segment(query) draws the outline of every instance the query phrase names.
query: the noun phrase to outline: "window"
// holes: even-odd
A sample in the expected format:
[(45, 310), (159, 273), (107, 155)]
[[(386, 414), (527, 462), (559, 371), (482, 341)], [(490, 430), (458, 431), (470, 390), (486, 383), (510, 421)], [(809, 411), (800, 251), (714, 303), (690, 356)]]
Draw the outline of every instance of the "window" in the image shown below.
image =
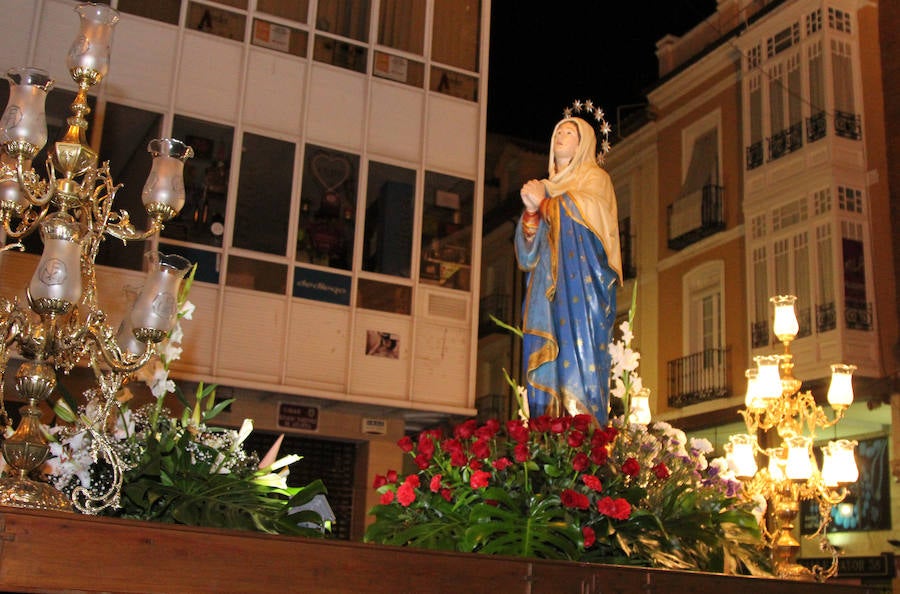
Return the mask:
[(816, 296), (816, 329), (818, 333), (836, 329), (834, 273), (834, 263), (831, 224), (824, 224), (816, 228), (817, 283)]
[(768, 319), (768, 301), (769, 297), (767, 260), (766, 255), (766, 246), (761, 246), (752, 250), (752, 292), (753, 296), (751, 326), (751, 348), (757, 348), (768, 346), (769, 342)]
[(456, 289), (469, 290), (471, 277), (471, 264), (472, 218), (474, 199), (474, 185), (472, 181), (432, 172), (426, 172), (423, 207), (420, 282)]
[[(669, 218), (669, 240), (687, 236), (691, 232), (707, 229), (714, 229), (724, 225), (724, 207), (721, 200), (718, 121), (719, 112), (712, 114), (712, 118), (705, 118), (690, 128), (686, 129), (683, 134), (684, 159), (683, 163), (684, 179), (680, 194), (671, 206)], [(670, 243), (670, 248), (679, 249)], [(711, 124), (710, 120), (716, 120), (715, 124)]]
[(773, 36), (767, 39), (767, 57), (770, 58), (787, 49), (799, 43), (800, 38), (799, 29), (799, 23), (793, 23), (792, 25), (780, 31)]
[(822, 30), (822, 10), (819, 8), (806, 15), (806, 33), (808, 37)]
[(862, 224), (845, 221), (842, 224), (842, 247), (844, 292), (845, 322), (847, 328), (859, 330), (872, 330), (872, 316), (871, 305), (867, 299), (865, 259)]
[(226, 277), (226, 285), (230, 287), (241, 288), (277, 294), (284, 294), (286, 289), (287, 265), (280, 263), (247, 258), (231, 255), (228, 259), (228, 269)]
[(831, 211), (831, 193), (830, 188), (824, 188), (813, 193), (813, 202), (814, 212), (816, 216), (824, 214)]
[(426, 3), (419, 0), (381, 0), (379, 10), (378, 33), (378, 44), (394, 49), (422, 56), (424, 49), (424, 35)]
[(807, 140), (811, 142), (824, 137), (826, 133), (825, 104), (825, 84), (824, 65), (821, 40), (809, 45), (807, 49), (808, 55), (808, 76), (810, 100), (810, 115), (807, 125)]
[(243, 139), (232, 243), (234, 247), (281, 256), (286, 256), (288, 227), (293, 181), (293, 168), (295, 153), (295, 144), (245, 132)]
[[(192, 29), (233, 40), (240, 41), (244, 40), (246, 16), (244, 15), (197, 2), (189, 2), (187, 21), (187, 29)], [(247, 8), (245, 2), (238, 8)]]
[(434, 7), (431, 56), (432, 60), (471, 72), (477, 72), (480, 41), (480, 18), (481, 8), (479, 0), (435, 0)]
[(156, 20), (173, 25), (178, 25), (181, 5), (181, 0), (157, 0), (153, 2), (147, 2), (144, 0), (118, 0), (117, 9), (122, 12)]
[(351, 271), (351, 260), (353, 252), (359, 163), (359, 156), (314, 145), (307, 145), (302, 179), (300, 212), (296, 254), (296, 261)]
[(252, 43), (257, 46), (275, 50), (301, 57), (307, 57), (308, 32), (261, 19), (253, 19)]
[(807, 202), (805, 198), (793, 201), (776, 208), (772, 210), (772, 227), (773, 231), (779, 231), (799, 223), (807, 219)]
[(723, 308), (724, 264), (721, 260), (706, 263), (687, 273), (684, 282), (686, 315), (684, 319), (685, 327), (684, 349), (687, 355), (702, 353), (702, 369), (714, 369), (725, 362), (718, 355), (718, 351), (723, 348), (724, 324)]
[(811, 279), (809, 243), (807, 230), (794, 235), (777, 240), (774, 244), (774, 278), (775, 282), (774, 291), (776, 295), (795, 295), (797, 299), (797, 316), (800, 327), (799, 338), (811, 334)]
[(751, 74), (748, 81), (749, 95), (749, 145), (747, 149), (747, 169), (749, 170), (757, 167), (763, 164), (763, 124), (762, 107), (763, 103), (761, 82), (763, 77), (760, 73)]
[(368, 42), (370, 4), (368, 0), (318, 0), (316, 16), (316, 29), (325, 32), (362, 42)]
[(851, 33), (851, 17), (850, 13), (830, 7), (828, 9), (828, 21), (829, 27), (837, 31), (847, 33)]
[[(149, 141), (160, 136), (162, 118), (161, 114), (108, 102), (104, 107), (103, 128), (99, 149), (100, 153), (100, 162), (109, 161), (112, 179), (123, 186), (115, 193), (114, 211), (125, 210), (129, 213), (132, 224), (139, 230), (145, 230), (149, 223), (141, 197), (143, 187), (152, 166), (152, 157), (146, 149)], [(147, 247), (144, 241), (129, 242), (124, 245), (118, 240), (109, 238), (101, 244), (96, 263), (141, 271), (143, 265), (143, 254)]]
[(841, 210), (852, 213), (863, 214), (863, 198), (861, 190), (842, 186), (837, 187), (838, 201), (838, 206)]
[(193, 148), (195, 157), (185, 163), (186, 203), (180, 214), (168, 223), (162, 233), (162, 238), (221, 247), (222, 243), (229, 186), (230, 162), (234, 132), (232, 127), (212, 123), (176, 115), (173, 124), (173, 137), (180, 139)]
[(280, 17), (302, 23), (306, 23), (309, 5), (309, 0), (257, 0), (257, 11)]
[(363, 247), (362, 270), (372, 272), (409, 278), (411, 271), (411, 261), (416, 171), (376, 162), (371, 162), (369, 166)]

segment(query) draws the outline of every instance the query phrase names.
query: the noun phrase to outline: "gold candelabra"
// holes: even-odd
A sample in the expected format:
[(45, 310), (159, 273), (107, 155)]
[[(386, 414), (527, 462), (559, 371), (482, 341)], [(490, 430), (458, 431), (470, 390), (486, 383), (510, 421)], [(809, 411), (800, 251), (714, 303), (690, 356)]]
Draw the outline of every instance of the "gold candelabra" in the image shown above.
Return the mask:
[[(74, 507), (91, 514), (117, 504), (125, 465), (110, 446), (105, 422), (127, 377), (149, 362), (175, 322), (180, 283), (191, 264), (182, 257), (147, 252), (147, 280), (128, 315), (115, 330), (98, 304), (95, 261), (102, 242), (109, 236), (125, 241), (144, 240), (159, 234), (164, 222), (178, 214), (185, 201), (183, 170), (185, 160), (193, 156), (192, 148), (173, 138), (153, 139), (147, 147), (153, 158), (151, 171), (142, 191), (142, 201), (150, 219), (147, 230), (136, 230), (126, 211), (113, 211), (114, 196), (120, 187), (113, 182), (107, 161), (98, 165), (98, 154), (86, 141), (89, 90), (105, 78), (109, 65), (111, 38), (119, 13), (103, 4), (83, 4), (74, 8), (80, 17), (80, 31), (67, 56), (67, 67), (78, 88), (64, 136), (48, 149), (45, 180), (36, 173), (31, 162), (48, 141), (44, 102), (54, 83), (46, 71), (30, 67), (9, 70), (10, 97), (0, 122), (0, 225), (8, 241), (0, 251), (25, 248), (20, 240), (38, 230), (43, 243), (43, 253), (25, 293), (26, 300), (0, 298), (0, 430), (11, 426), (2, 399), (6, 369), (14, 346), (23, 360), (16, 374), (16, 390), (27, 403), (21, 410), (21, 421), (16, 431), (2, 442), (2, 452), (11, 472), (0, 480), (0, 505), (67, 510)], [(53, 393), (59, 371), (67, 373), (86, 360), (97, 379), (101, 405), (98, 412), (82, 414), (83, 429), (90, 433), (94, 456), (104, 456), (112, 468), (113, 478), (109, 491), (97, 494), (77, 486), (71, 500), (47, 483), (34, 479), (33, 473), (48, 456), (48, 443), (41, 430), (39, 403)]]
[[(732, 435), (725, 447), (727, 457), (736, 474), (744, 483), (746, 492), (752, 496), (762, 495), (768, 503), (770, 525), (762, 524), (767, 545), (771, 548), (774, 573), (779, 578), (824, 581), (837, 573), (838, 552), (828, 541), (826, 531), (831, 519), (831, 509), (846, 498), (849, 485), (858, 479), (858, 471), (854, 457), (855, 441), (842, 439), (831, 441), (821, 448), (822, 464), (820, 469), (813, 452), (816, 431), (834, 426), (840, 421), (853, 400), (852, 377), (855, 366), (840, 364), (831, 365), (832, 373), (827, 399), (833, 413), (830, 417), (816, 402), (811, 391), (801, 391), (801, 381), (793, 375), (794, 362), (790, 347), (799, 330), (795, 309), (796, 296), (777, 296), (770, 299), (774, 306), (774, 334), (785, 346), (782, 354), (754, 357), (756, 367), (747, 370), (748, 386), (744, 409), (740, 411), (748, 430), (746, 434)], [(817, 565), (809, 569), (796, 562), (800, 545), (794, 534), (795, 522), (804, 499), (818, 504), (819, 516), (816, 532), (808, 538), (819, 537), (821, 549), (831, 554), (831, 564), (827, 569)], [(756, 461), (759, 453), (767, 458), (767, 466), (759, 468)], [(757, 436), (763, 436), (764, 446), (759, 445)], [(780, 438), (780, 443), (775, 443), (774, 434)]]

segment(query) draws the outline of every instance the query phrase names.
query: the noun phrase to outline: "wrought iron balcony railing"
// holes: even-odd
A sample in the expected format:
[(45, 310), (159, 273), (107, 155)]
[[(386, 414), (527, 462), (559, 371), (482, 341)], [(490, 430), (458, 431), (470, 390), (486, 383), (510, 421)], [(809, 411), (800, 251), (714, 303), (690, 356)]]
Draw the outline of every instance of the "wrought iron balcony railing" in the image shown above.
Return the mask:
[(835, 127), (835, 134), (841, 137), (856, 140), (861, 140), (861, 119), (860, 115), (841, 111), (835, 111), (834, 121)]
[(807, 142), (810, 143), (825, 137), (827, 132), (827, 122), (824, 110), (820, 112), (813, 114), (806, 120), (807, 134)]
[(697, 191), (680, 198), (667, 207), (668, 231), (668, 248), (675, 250), (680, 250), (702, 239), (725, 229), (724, 190), (722, 186), (709, 184)]
[(764, 164), (764, 159), (763, 144), (761, 140), (746, 147), (746, 166), (747, 170), (751, 170)]
[(668, 403), (670, 408), (681, 408), (692, 404), (729, 397), (731, 391), (729, 385), (730, 351), (726, 349), (708, 349), (668, 362)]
[(773, 134), (769, 141), (769, 160), (775, 160), (782, 157), (787, 154), (800, 149), (803, 144), (802, 123), (796, 122), (786, 129)]

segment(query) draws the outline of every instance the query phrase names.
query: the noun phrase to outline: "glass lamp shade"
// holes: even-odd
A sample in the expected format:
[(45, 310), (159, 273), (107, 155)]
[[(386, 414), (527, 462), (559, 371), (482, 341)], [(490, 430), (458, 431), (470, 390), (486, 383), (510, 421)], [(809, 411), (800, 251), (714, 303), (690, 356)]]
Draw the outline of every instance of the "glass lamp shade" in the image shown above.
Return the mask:
[(856, 370), (856, 366), (852, 365), (838, 364), (831, 365), (832, 375), (827, 395), (827, 399), (830, 405), (834, 408), (844, 408), (848, 407), (852, 404), (854, 397), (852, 386), (852, 374)]
[(853, 440), (842, 439), (829, 442), (826, 446), (822, 448), (823, 456), (822, 478), (826, 486), (832, 487), (857, 482), (859, 475), (858, 468), (855, 461), (854, 452), (857, 442)]
[(754, 368), (750, 368), (745, 371), (745, 375), (747, 379), (747, 392), (745, 398), (745, 406), (748, 410), (755, 411), (761, 411), (766, 408), (764, 399), (759, 396), (758, 383), (758, 369)]
[(48, 137), (45, 110), (46, 93), (53, 87), (54, 82), (45, 70), (27, 67), (9, 69), (6, 76), (9, 83), (9, 99), (0, 121), (0, 142), (9, 155), (15, 157), (21, 156), (28, 160), (34, 157), (45, 145)]
[(772, 329), (780, 341), (793, 340), (800, 330), (800, 325), (797, 321), (797, 314), (794, 310), (794, 305), (798, 299), (792, 295), (779, 295), (770, 299), (775, 306), (775, 320), (772, 324)]
[(786, 478), (796, 481), (806, 481), (813, 475), (813, 468), (810, 453), (810, 449), (811, 439), (804, 436), (796, 436), (784, 439), (787, 449), (787, 459), (785, 469)]
[(778, 448), (769, 452), (769, 459), (767, 467), (768, 473), (772, 480), (779, 482), (786, 478), (784, 469), (785, 467), (785, 461), (782, 448)]
[(145, 283), (133, 306), (130, 316), (130, 321), (135, 337), (142, 342), (159, 342), (165, 338), (174, 325), (177, 317), (178, 297), (182, 279), (191, 267), (191, 263), (186, 259), (177, 255), (167, 255), (156, 252), (150, 252), (146, 255), (149, 271)]
[(757, 367), (757, 376), (755, 386), (756, 396), (761, 399), (773, 399), (781, 397), (783, 391), (779, 368), (780, 358), (776, 355), (754, 357)]
[(644, 388), (632, 396), (630, 402), (630, 409), (629, 422), (645, 425), (651, 422), (652, 417), (649, 402), (649, 398), (650, 392), (649, 388)]
[(44, 245), (42, 256), (29, 284), (29, 296), (35, 309), (39, 313), (58, 309), (66, 311), (79, 300), (82, 290), (80, 265), (81, 261), (80, 226), (70, 215), (58, 213), (49, 217), (41, 224), (40, 232)]
[(753, 476), (757, 471), (758, 467), (755, 456), (756, 437), (749, 434), (737, 434), (729, 436), (730, 454), (730, 465), (735, 474), (739, 478), (748, 478)]
[(158, 214), (162, 220), (167, 220), (178, 214), (185, 203), (184, 163), (187, 159), (193, 157), (193, 149), (178, 140), (166, 138), (151, 140), (146, 149), (154, 156), (151, 171), (142, 191), (142, 201), (147, 212), (151, 214)]
[(67, 66), (72, 76), (77, 82), (86, 81), (90, 84), (97, 84), (108, 73), (113, 28), (119, 19), (118, 12), (106, 5), (89, 3), (80, 5), (74, 9), (80, 16), (80, 33), (71, 46), (67, 58)]

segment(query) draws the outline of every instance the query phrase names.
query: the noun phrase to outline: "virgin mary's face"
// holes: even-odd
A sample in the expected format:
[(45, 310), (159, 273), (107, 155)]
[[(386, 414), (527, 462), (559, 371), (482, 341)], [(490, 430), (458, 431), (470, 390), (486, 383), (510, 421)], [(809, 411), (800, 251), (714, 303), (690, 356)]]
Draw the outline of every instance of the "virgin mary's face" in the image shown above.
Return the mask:
[(569, 122), (565, 122), (558, 127), (554, 140), (554, 156), (558, 164), (563, 163), (568, 163), (574, 157), (580, 141), (578, 129), (575, 123)]

